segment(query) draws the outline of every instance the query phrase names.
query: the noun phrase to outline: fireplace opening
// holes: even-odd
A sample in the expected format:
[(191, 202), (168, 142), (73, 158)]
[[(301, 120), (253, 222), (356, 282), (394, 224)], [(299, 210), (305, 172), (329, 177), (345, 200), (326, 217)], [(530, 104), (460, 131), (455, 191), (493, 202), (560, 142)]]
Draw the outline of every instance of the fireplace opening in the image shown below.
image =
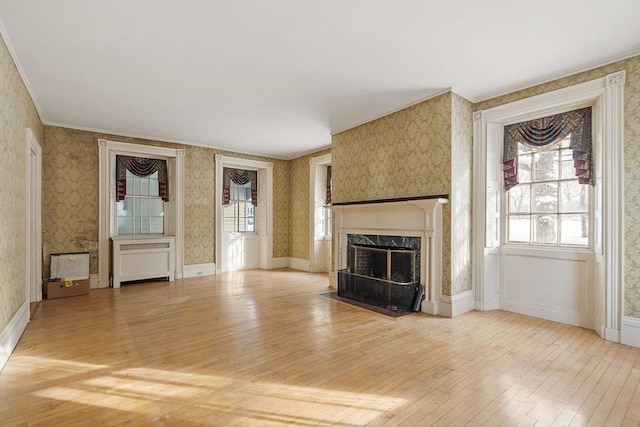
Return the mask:
[(416, 307), (416, 298), (421, 298), (420, 286), (419, 281), (416, 277), (416, 265), (418, 258), (418, 251), (412, 248), (359, 244), (351, 244), (349, 248), (348, 264), (347, 268), (338, 272), (338, 295), (347, 298), (388, 309), (397, 312), (415, 311)]

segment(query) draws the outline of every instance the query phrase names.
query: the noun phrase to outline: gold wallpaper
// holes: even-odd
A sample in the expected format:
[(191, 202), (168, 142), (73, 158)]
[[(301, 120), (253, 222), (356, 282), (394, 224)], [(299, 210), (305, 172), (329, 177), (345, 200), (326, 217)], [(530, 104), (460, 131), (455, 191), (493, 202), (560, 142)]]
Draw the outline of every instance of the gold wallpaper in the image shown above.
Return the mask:
[(0, 36), (0, 219), (0, 306), (0, 332), (4, 329), (26, 299), (26, 223), (26, 200), (25, 196), (27, 179), (27, 148), (26, 129), (30, 128), (40, 143), (42, 143), (42, 125), (36, 109), (11, 57), (3, 38)]
[(309, 239), (310, 196), (309, 192), (310, 184), (310, 166), (309, 162), (311, 158), (330, 153), (332, 149), (327, 149), (289, 161), (290, 165), (289, 186), (290, 190), (289, 209), (289, 226), (290, 234), (288, 250), (289, 256), (296, 258), (307, 260), (309, 259), (310, 244)]
[(603, 77), (608, 74), (624, 70), (626, 71), (626, 80), (624, 92), (624, 133), (625, 145), (624, 149), (625, 163), (625, 216), (624, 220), (625, 250), (625, 272), (624, 312), (626, 316), (640, 318), (640, 214), (640, 147), (640, 56), (636, 56), (629, 59), (617, 62), (550, 82), (484, 101), (474, 105), (474, 110), (483, 110), (540, 94)]
[(473, 137), (473, 103), (452, 92), (452, 122), (451, 151), (452, 173), (450, 198), (451, 210), (451, 246), (456, 249), (451, 251), (451, 295), (455, 295), (472, 289), (472, 267), (471, 263), (472, 243), (472, 193)]
[[(332, 139), (333, 202), (344, 202), (442, 194), (449, 194), (451, 189), (452, 94), (449, 92), (381, 118), (335, 135)], [(451, 261), (450, 204), (445, 204), (443, 211), (443, 277), (442, 290), (444, 295), (451, 295)]]
[[(98, 139), (102, 138), (117, 141), (173, 148), (185, 149), (185, 265), (215, 262), (215, 154), (274, 162), (274, 236), (273, 257), (287, 256), (288, 246), (288, 162), (284, 161), (200, 147), (111, 135), (50, 126), (45, 126), (43, 150), (43, 250), (46, 261), (50, 253), (91, 249), (90, 273), (97, 273), (97, 252), (95, 243), (98, 239)], [(44, 275), (48, 275), (48, 268), (45, 264)]]

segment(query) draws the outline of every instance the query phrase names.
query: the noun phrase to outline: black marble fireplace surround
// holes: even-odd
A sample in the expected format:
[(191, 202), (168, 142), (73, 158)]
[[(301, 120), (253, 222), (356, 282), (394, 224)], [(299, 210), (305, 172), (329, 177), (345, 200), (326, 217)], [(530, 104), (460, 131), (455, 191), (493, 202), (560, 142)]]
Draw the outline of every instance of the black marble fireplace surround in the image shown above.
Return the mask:
[(377, 306), (396, 312), (403, 312), (414, 311), (419, 305), (422, 295), (420, 281), (420, 259), (421, 237), (414, 237), (375, 235), (349, 234), (347, 238), (347, 268), (338, 272), (338, 296)]

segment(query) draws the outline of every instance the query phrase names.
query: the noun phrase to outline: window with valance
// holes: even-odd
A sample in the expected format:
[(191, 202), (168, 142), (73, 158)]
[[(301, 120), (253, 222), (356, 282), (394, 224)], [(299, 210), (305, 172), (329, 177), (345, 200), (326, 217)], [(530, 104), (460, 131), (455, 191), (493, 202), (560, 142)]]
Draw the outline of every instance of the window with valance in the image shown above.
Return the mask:
[(581, 109), (510, 125), (504, 127), (503, 173), (505, 190), (509, 190), (518, 184), (518, 144), (537, 149), (558, 143), (570, 135), (570, 142), (569, 147), (573, 152), (573, 159), (575, 172), (580, 184), (588, 184), (593, 185), (592, 171), (592, 142), (591, 107)]
[(238, 185), (243, 186), (250, 184), (251, 192), (251, 201), (253, 206), (257, 206), (257, 171), (229, 168), (223, 168), (223, 205), (229, 204), (231, 199), (231, 184), (232, 182)]
[(164, 202), (169, 201), (167, 164), (166, 160), (124, 156), (116, 156), (116, 195), (117, 235), (141, 235), (164, 234), (165, 210)]
[(159, 197), (165, 202), (169, 201), (169, 192), (167, 166), (166, 160), (145, 158), (120, 155), (116, 157), (116, 201), (124, 200), (127, 190), (127, 171), (136, 176), (141, 178), (145, 178), (157, 173)]
[(570, 246), (588, 247), (590, 222), (589, 185), (593, 185), (592, 166), (592, 148), (591, 107), (506, 126), (504, 130), (504, 154), (503, 161), (504, 183), (507, 199), (506, 213), (507, 227), (507, 242), (537, 245)]

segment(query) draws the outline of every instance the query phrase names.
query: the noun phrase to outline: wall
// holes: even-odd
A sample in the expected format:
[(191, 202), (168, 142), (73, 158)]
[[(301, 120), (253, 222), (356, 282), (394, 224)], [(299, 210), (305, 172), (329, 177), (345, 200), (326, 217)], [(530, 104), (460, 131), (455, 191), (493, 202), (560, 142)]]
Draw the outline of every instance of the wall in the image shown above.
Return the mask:
[(624, 274), (626, 288), (624, 296), (624, 314), (631, 317), (640, 318), (640, 214), (640, 149), (640, 55), (629, 59), (617, 62), (550, 82), (487, 100), (474, 105), (474, 110), (483, 110), (522, 99), (603, 77), (609, 74), (622, 70), (626, 70), (626, 80), (624, 92), (624, 136), (625, 144), (624, 148), (625, 162), (625, 201), (624, 236), (625, 241), (624, 260), (625, 269)]
[(472, 267), (471, 263), (472, 243), (472, 188), (473, 142), (473, 103), (452, 92), (452, 107), (451, 120), (452, 124), (451, 147), (451, 192), (450, 196), (451, 212), (451, 247), (456, 249), (451, 251), (451, 295), (455, 295), (472, 289)]
[(2, 37), (0, 36), (0, 219), (0, 311), (0, 332), (4, 329), (23, 303), (27, 300), (26, 289), (26, 216), (27, 148), (26, 129), (31, 128), (39, 142), (43, 141), (42, 123), (32, 100), (20, 76)]
[[(273, 257), (288, 257), (288, 161), (272, 159), (193, 146), (146, 140), (45, 125), (43, 149), (43, 237), (45, 260), (50, 252), (62, 252), (92, 249), (90, 271), (97, 274), (97, 252), (95, 247), (98, 237), (98, 138), (131, 143), (185, 149), (185, 265), (215, 262), (215, 154), (274, 162), (274, 232)], [(45, 265), (44, 275), (48, 276), (48, 269)]]
[[(343, 202), (443, 194), (451, 193), (452, 161), (452, 93), (449, 92), (333, 136), (332, 147), (333, 202)], [(443, 209), (443, 271), (442, 294), (451, 296), (451, 209), (458, 209), (448, 204)], [(456, 153), (471, 149), (463, 147), (471, 142), (470, 130), (462, 132), (456, 131)], [(456, 117), (470, 108), (463, 101), (456, 100)], [(455, 290), (466, 289), (470, 286), (470, 281), (464, 284), (456, 283)], [(465, 120), (459, 119), (464, 127)]]
[(310, 166), (309, 162), (311, 158), (330, 153), (332, 149), (326, 149), (301, 157), (294, 159), (289, 162), (289, 231), (290, 231), (288, 252), (290, 257), (306, 260), (308, 260), (310, 251), (309, 240), (310, 196), (309, 192), (310, 184)]

